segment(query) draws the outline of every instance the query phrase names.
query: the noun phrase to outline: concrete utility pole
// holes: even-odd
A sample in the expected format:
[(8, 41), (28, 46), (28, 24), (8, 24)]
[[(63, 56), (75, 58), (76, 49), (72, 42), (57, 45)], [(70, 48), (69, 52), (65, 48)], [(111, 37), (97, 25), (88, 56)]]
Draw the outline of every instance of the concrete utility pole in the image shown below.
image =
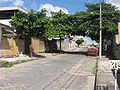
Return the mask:
[(99, 57), (101, 60), (102, 54), (102, 0), (100, 0), (100, 36), (99, 49)]
[(117, 69), (115, 69), (115, 90), (117, 90)]

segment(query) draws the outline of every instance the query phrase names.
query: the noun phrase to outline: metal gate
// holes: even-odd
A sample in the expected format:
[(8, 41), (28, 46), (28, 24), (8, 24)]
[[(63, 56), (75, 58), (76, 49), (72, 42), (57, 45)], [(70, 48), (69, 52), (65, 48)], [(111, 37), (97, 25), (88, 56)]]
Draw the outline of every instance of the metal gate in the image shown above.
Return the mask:
[(106, 85), (97, 85), (96, 88), (96, 90), (109, 90), (108, 86)]

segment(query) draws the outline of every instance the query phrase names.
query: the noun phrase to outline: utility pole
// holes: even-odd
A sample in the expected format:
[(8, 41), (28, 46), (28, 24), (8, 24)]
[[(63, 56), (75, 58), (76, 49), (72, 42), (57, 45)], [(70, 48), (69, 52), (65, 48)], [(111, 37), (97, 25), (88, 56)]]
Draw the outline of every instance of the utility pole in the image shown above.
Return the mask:
[(117, 90), (117, 69), (115, 69), (115, 90)]
[(99, 48), (99, 57), (101, 60), (102, 54), (102, 0), (100, 0), (100, 35)]

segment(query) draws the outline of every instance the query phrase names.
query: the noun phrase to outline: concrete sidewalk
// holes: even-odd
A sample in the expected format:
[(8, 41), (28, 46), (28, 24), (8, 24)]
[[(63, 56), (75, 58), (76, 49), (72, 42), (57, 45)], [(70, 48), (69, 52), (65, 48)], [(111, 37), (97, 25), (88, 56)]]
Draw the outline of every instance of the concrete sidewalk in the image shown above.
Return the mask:
[(14, 63), (19, 61), (23, 61), (36, 60), (38, 58), (34, 57), (31, 57), (24, 55), (20, 56), (7, 58), (3, 58), (5, 57), (0, 58), (0, 62), (5, 62)]
[(34, 56), (32, 57), (30, 57), (26, 55), (22, 55), (24, 54), (14, 57), (7, 58), (9, 57), (5, 58), (5, 57), (0, 58), (0, 62), (4, 61), (7, 62), (12, 62), (21, 61), (25, 61), (29, 60), (27, 61), (32, 60), (36, 60), (42, 58), (48, 58), (54, 56), (60, 55), (60, 53), (36, 53), (32, 55)]
[(104, 57), (102, 59), (98, 61), (98, 68), (97, 79), (97, 83), (96, 81), (97, 85), (97, 89), (95, 90), (114, 90), (114, 76), (112, 71), (111, 68), (109, 61), (109, 59)]
[(33, 55), (33, 57), (30, 57), (26, 55), (21, 55), (16, 57), (12, 57), (8, 58), (9, 57), (5, 58), (4, 57), (0, 58), (0, 66), (5, 63), (10, 63), (8, 64), (12, 63), (10, 64), (16, 64), (18, 62), (27, 62), (33, 60), (39, 60), (43, 58), (48, 58), (59, 55), (59, 53), (35, 53), (37, 54)]

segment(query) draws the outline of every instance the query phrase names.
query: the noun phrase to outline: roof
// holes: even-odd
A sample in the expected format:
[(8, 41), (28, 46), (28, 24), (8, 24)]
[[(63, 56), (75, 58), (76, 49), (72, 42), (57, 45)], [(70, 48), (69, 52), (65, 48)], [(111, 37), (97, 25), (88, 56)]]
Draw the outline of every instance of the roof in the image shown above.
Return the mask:
[(9, 7), (0, 7), (0, 11), (6, 11), (13, 10), (17, 10), (22, 11), (26, 13), (28, 12), (28, 10), (22, 7), (18, 6), (13, 6)]
[(9, 26), (2, 23), (0, 23), (0, 26), (2, 26), (2, 28), (5, 28), (6, 27), (10, 29), (11, 30), (5, 29), (4, 29), (5, 31), (15, 35), (15, 34), (12, 27)]
[(10, 20), (11, 19), (6, 19), (4, 20), (0, 20), (0, 23), (5, 25), (11, 27)]

